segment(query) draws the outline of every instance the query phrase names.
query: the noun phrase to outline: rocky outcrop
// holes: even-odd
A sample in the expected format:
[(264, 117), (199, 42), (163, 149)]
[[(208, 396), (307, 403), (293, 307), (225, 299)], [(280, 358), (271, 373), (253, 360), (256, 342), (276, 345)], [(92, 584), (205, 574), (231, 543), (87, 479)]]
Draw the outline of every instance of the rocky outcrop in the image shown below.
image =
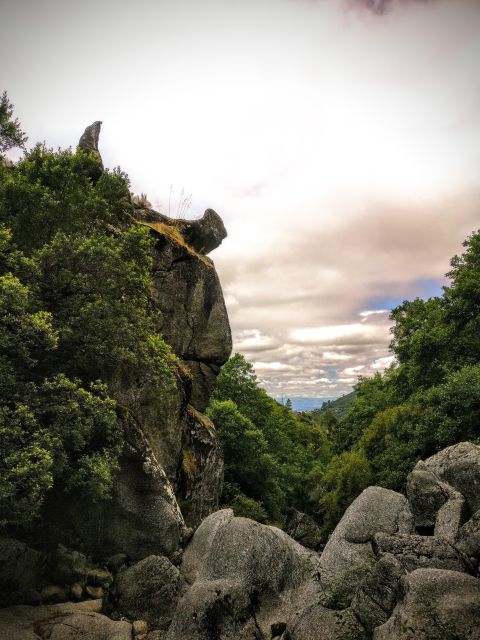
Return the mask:
[(190, 402), (197, 410), (204, 411), (216, 381), (220, 368), (230, 356), (232, 347), (230, 326), (220, 283), (212, 261), (207, 257), (195, 251), (185, 240), (176, 226), (158, 222), (143, 222), (151, 228), (156, 240), (154, 255), (153, 277), (155, 288), (153, 292), (153, 303), (160, 313), (159, 329), (167, 343), (171, 345), (174, 351), (186, 364), (192, 375), (192, 386)]
[(468, 575), (454, 571), (431, 569), (418, 569), (402, 579), (400, 600), (391, 618), (383, 625), (376, 629), (373, 636), (374, 640), (480, 640), (480, 581)]
[(369, 573), (376, 562), (376, 557), (372, 547), (372, 541), (375, 534), (380, 532), (391, 533), (411, 533), (413, 521), (406, 498), (399, 493), (379, 487), (368, 487), (349, 507), (327, 543), (321, 557), (322, 605), (338, 608), (347, 607), (351, 602), (354, 594), (360, 583)]
[(292, 538), (304, 546), (316, 550), (320, 550), (323, 546), (324, 538), (321, 529), (313, 519), (309, 515), (294, 509), (293, 508), (288, 517), (284, 529)]
[(6, 609), (0, 609), (0, 637), (11, 640), (132, 640), (132, 625), (125, 621), (114, 621), (101, 613), (101, 600), (84, 602), (76, 604), (68, 603), (40, 607), (24, 606), (17, 606)]
[[(60, 543), (83, 551), (99, 560), (120, 553), (139, 560), (154, 553), (173, 558), (179, 552), (187, 533), (186, 523), (193, 528), (218, 507), (223, 477), (223, 456), (214, 425), (200, 413), (205, 409), (221, 366), (231, 354), (231, 333), (220, 283), (213, 263), (205, 254), (217, 247), (227, 235), (222, 220), (213, 210), (207, 210), (200, 220), (173, 220), (145, 207), (143, 199), (132, 203), (135, 223), (148, 225), (155, 240), (153, 255), (153, 285), (150, 302), (158, 313), (158, 330), (185, 364), (178, 365), (175, 388), (164, 397), (156, 388), (135, 386), (135, 381), (112, 381), (110, 392), (117, 402), (125, 427), (125, 444), (111, 500), (94, 502), (79, 498), (72, 500), (59, 492), (47, 496), (42, 522), (25, 539), (32, 544), (40, 539), (48, 550)], [(98, 169), (103, 171), (98, 146), (101, 122), (97, 121), (85, 129), (77, 147), (98, 160)]]
[(117, 610), (133, 620), (145, 620), (149, 627), (158, 630), (167, 630), (176, 608), (178, 601), (184, 590), (185, 582), (178, 569), (164, 557), (151, 555), (119, 573), (112, 588), (109, 593), (108, 611)]
[(283, 628), (300, 603), (314, 598), (318, 588), (318, 582), (314, 579), (318, 558), (295, 542), (279, 529), (262, 525), (247, 519), (233, 517), (230, 510), (213, 515), (198, 530), (186, 550), (182, 570), (187, 569), (190, 580), (194, 579), (193, 584), (180, 602), (167, 635), (167, 640), (210, 640), (214, 638), (235, 638), (239, 640), (255, 637), (270, 637), (273, 624)]
[(85, 153), (92, 154), (101, 162), (102, 162), (98, 146), (99, 139), (102, 122), (100, 121), (96, 121), (88, 126), (86, 128), (79, 141), (78, 145), (78, 149), (85, 152)]
[(189, 405), (187, 409), (187, 417), (181, 454), (182, 460), (179, 472), (176, 492), (182, 506), (182, 512), (188, 527), (196, 528), (211, 512), (217, 511), (223, 482), (223, 453), (213, 423), (205, 416)]

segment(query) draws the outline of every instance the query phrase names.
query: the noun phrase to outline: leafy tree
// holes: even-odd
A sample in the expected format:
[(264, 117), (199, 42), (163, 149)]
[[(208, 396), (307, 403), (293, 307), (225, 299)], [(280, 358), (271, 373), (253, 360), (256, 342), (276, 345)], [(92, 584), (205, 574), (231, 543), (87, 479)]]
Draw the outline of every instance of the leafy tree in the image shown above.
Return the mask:
[(12, 119), (14, 105), (10, 101), (6, 91), (4, 91), (0, 99), (0, 154), (3, 154), (10, 149), (15, 147), (19, 147), (23, 148), (27, 139), (25, 133), (21, 130), (21, 126), (17, 118), (16, 119)]
[[(239, 354), (235, 354), (222, 368), (208, 412), (216, 426), (224, 448), (226, 486), (223, 497), (224, 504), (241, 504), (242, 513), (246, 513), (245, 497), (258, 503), (267, 513), (270, 521), (280, 522), (289, 507), (310, 510), (312, 506), (309, 495), (311, 475), (314, 468), (318, 470), (330, 457), (330, 447), (325, 430), (311, 420), (294, 413), (289, 407), (281, 405), (267, 395), (259, 386), (252, 366)], [(260, 517), (257, 507), (248, 501), (250, 512)]]
[(21, 162), (11, 167), (0, 182), (0, 208), (3, 223), (12, 229), (17, 246), (28, 254), (50, 242), (59, 231), (69, 234), (74, 233), (88, 235), (95, 230), (119, 232), (130, 225), (132, 208), (126, 176), (119, 170), (105, 171), (95, 183), (91, 179), (92, 172), (98, 168), (96, 158), (82, 151), (60, 150), (56, 152), (41, 145), (36, 145)]
[[(0, 403), (0, 498), (1, 524), (28, 525), (40, 512), (48, 492), (77, 492), (98, 500), (109, 498), (124, 441), (122, 420), (147, 406), (159, 417), (168, 405), (170, 392), (176, 383), (178, 361), (157, 330), (158, 322), (150, 302), (152, 254), (152, 240), (147, 230), (133, 223), (127, 177), (120, 170), (106, 171), (93, 183), (92, 178), (92, 157), (79, 151), (53, 151), (39, 144), (16, 165), (0, 164)], [(11, 105), (7, 105), (6, 118), (11, 119)]]

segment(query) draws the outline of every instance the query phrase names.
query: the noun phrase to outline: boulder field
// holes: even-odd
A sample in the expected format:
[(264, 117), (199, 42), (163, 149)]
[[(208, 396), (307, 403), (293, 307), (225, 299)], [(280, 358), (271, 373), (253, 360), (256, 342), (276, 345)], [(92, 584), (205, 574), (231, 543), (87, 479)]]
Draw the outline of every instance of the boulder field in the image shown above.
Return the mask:
[[(0, 610), (0, 636), (14, 640), (36, 640), (69, 638), (95, 640), (138, 638), (146, 640), (407, 640), (480, 640), (480, 513), (476, 489), (480, 481), (480, 446), (467, 442), (456, 444), (417, 464), (408, 479), (407, 496), (374, 485), (364, 490), (346, 511), (321, 554), (303, 546), (280, 529), (235, 516), (230, 508), (214, 512), (203, 520), (181, 552), (172, 558), (153, 553), (136, 561), (122, 553), (96, 564), (80, 553), (62, 547), (49, 556), (11, 539), (0, 540), (3, 605), (24, 600), (30, 604), (7, 606)], [(445, 528), (445, 506), (451, 501), (463, 500), (462, 516)], [(444, 499), (431, 500), (429, 514), (419, 509), (427, 494), (437, 496), (440, 487)], [(66, 602), (74, 599), (75, 589), (81, 602)]]

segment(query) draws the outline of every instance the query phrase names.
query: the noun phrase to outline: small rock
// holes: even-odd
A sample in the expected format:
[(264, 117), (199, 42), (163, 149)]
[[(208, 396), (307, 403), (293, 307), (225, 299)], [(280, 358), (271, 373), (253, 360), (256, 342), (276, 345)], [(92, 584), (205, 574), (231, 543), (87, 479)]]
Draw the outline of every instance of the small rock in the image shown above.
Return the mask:
[(42, 589), (40, 594), (42, 602), (46, 604), (52, 604), (65, 602), (67, 599), (67, 595), (65, 589), (59, 586), (55, 585), (48, 585)]
[(103, 588), (99, 586), (97, 586), (87, 585), (85, 589), (86, 592), (89, 597), (93, 599), (99, 599), (103, 598), (104, 594), (105, 593)]
[(135, 638), (146, 635), (148, 632), (148, 627), (147, 623), (143, 620), (136, 620), (135, 622), (134, 620), (132, 627), (133, 635)]
[(119, 571), (121, 567), (127, 563), (128, 558), (127, 554), (123, 553), (118, 553), (108, 559), (106, 564), (109, 570), (115, 573)]
[(285, 532), (302, 545), (315, 550), (318, 550), (322, 548), (324, 542), (322, 533), (320, 528), (317, 524), (311, 517), (304, 513), (294, 509), (292, 509), (285, 525)]
[(144, 620), (153, 628), (162, 629), (168, 628), (180, 598), (185, 588), (185, 582), (178, 569), (165, 557), (151, 555), (117, 574), (114, 585), (109, 592), (107, 608), (117, 609), (130, 618)]
[(81, 600), (82, 598), (83, 592), (83, 588), (81, 584), (77, 582), (77, 583), (72, 584), (70, 587), (70, 592), (74, 599), (77, 600)]
[(86, 556), (78, 551), (69, 549), (59, 543), (57, 548), (49, 557), (49, 565), (48, 574), (51, 581), (57, 584), (72, 584), (76, 582), (84, 582), (86, 577), (88, 560)]
[(87, 581), (89, 585), (102, 587), (104, 589), (108, 589), (113, 582), (113, 578), (112, 574), (108, 571), (104, 569), (94, 569), (89, 571), (87, 577)]

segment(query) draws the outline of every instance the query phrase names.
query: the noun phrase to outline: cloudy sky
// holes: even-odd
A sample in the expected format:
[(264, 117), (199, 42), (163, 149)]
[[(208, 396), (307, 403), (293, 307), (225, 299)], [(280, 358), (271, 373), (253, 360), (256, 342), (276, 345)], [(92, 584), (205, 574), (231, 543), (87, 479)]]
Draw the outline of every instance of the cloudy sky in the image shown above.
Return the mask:
[(193, 199), (188, 215), (195, 218), (210, 206), (222, 214), (230, 237), (213, 254), (223, 285), (237, 349), (255, 364), (257, 375), (274, 396), (328, 398), (348, 392), (359, 376), (383, 370), (390, 361), (388, 311), (404, 298), (425, 297), (439, 293), (452, 255), (461, 251), (462, 240), (480, 224), (480, 2), (474, 0), (140, 0), (0, 0), (0, 89), (6, 88), (31, 143), (44, 139), (52, 146), (74, 146), (87, 123), (102, 119), (101, 151), (107, 167), (119, 165), (130, 174), (134, 192), (144, 192), (164, 212), (175, 216), (182, 188)]

